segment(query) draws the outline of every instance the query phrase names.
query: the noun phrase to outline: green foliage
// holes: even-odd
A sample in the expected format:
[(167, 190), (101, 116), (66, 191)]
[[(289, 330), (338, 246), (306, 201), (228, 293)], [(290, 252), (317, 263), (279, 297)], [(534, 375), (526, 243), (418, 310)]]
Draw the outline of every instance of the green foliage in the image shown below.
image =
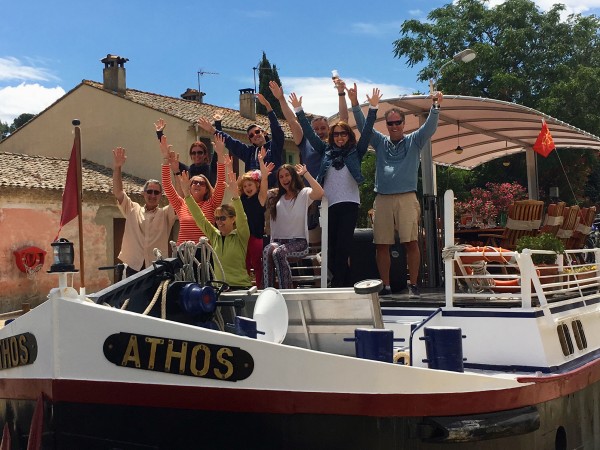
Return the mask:
[(13, 132), (15, 131), (22, 126), (35, 117), (35, 114), (26, 113), (22, 113), (17, 117), (13, 120), (10, 131)]
[[(565, 249), (562, 241), (552, 234), (547, 233), (543, 233), (536, 236), (523, 236), (517, 240), (516, 248), (520, 253), (526, 248), (533, 250), (541, 250), (552, 251), (558, 254), (563, 254)], [(535, 264), (554, 264), (556, 261), (556, 255), (548, 254), (532, 254), (532, 259)]]
[(375, 197), (374, 186), (376, 163), (375, 152), (367, 152), (363, 159), (361, 166), (361, 171), (366, 180), (359, 187), (361, 203), (359, 210), (359, 214), (357, 224), (357, 228), (365, 228), (370, 227), (368, 216), (368, 211), (372, 208)]
[[(271, 66), (271, 64), (268, 60), (264, 51), (260, 64), (258, 65), (259, 87), (259, 92), (268, 100), (276, 115), (280, 119), (284, 119), (284, 117), (278, 100), (273, 95), (269, 87), (269, 82), (274, 81), (281, 86), (281, 82), (277, 70), (276, 65)], [(265, 115), (267, 114), (266, 108), (257, 101), (257, 113)]]
[[(537, 109), (595, 135), (600, 135), (600, 111), (594, 105), (600, 78), (600, 19), (596, 16), (569, 15), (566, 19), (560, 19), (565, 7), (557, 3), (548, 11), (541, 11), (532, 0), (508, 0), (492, 8), (486, 0), (458, 0), (431, 11), (426, 21), (410, 20), (403, 22), (400, 31), (401, 37), (393, 43), (395, 57), (406, 58), (409, 66), (427, 63), (419, 73), (418, 79), (424, 81), (437, 75), (438, 81), (437, 87), (445, 93), (486, 97), (512, 102)], [(600, 200), (600, 194), (597, 182), (600, 172), (589, 179), (598, 170), (598, 155), (589, 151), (572, 149), (564, 150), (558, 149), (547, 158), (537, 157), (541, 199), (547, 197), (548, 187), (558, 186), (564, 201), (594, 204)], [(526, 185), (525, 158), (520, 154), (489, 162), (473, 170), (473, 177), (467, 181), (481, 187), (486, 182), (514, 181)], [(448, 64), (440, 74), (440, 67), (455, 54), (467, 47), (476, 51), (477, 57), (467, 64)], [(568, 181), (564, 173), (572, 166), (579, 169), (568, 171)], [(507, 167), (502, 162), (511, 162)]]
[(10, 129), (8, 124), (1, 121), (0, 122), (0, 140), (1, 140), (7, 137), (10, 133)]

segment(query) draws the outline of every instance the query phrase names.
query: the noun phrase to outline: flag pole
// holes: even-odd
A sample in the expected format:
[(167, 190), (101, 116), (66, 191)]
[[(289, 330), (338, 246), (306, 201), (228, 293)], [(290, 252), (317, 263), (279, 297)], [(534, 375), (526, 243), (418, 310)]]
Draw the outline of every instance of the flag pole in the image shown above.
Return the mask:
[(80, 295), (85, 296), (85, 280), (84, 257), (83, 234), (82, 198), (82, 173), (81, 150), (80, 121), (75, 119), (71, 121), (74, 127), (75, 137), (75, 144), (77, 164), (76, 163), (77, 171), (77, 210), (79, 234), (80, 264)]

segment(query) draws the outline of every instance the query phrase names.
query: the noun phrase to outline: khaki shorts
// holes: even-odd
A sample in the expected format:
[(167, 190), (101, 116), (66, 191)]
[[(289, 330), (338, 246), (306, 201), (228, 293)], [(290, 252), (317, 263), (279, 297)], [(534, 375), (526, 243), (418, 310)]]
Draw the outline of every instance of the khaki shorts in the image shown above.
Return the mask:
[(421, 212), (420, 205), (414, 192), (394, 194), (377, 194), (374, 203), (375, 210), (373, 224), (374, 243), (392, 245), (395, 243), (395, 239), (394, 232), (397, 231), (401, 243), (409, 242), (418, 240), (418, 224)]

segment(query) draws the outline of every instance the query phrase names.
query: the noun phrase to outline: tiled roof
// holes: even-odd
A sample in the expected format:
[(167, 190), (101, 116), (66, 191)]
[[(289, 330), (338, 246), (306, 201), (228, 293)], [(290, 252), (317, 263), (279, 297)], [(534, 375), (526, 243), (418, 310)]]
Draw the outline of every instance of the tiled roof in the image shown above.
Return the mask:
[[(254, 123), (258, 124), (265, 129), (269, 129), (269, 121), (267, 116), (256, 114), (256, 120), (252, 120), (242, 117), (239, 111), (232, 109), (189, 100), (150, 93), (128, 88), (123, 98), (167, 114), (177, 117), (194, 124), (200, 115), (212, 121), (213, 114), (220, 113), (223, 117), (222, 126), (225, 131), (232, 130), (245, 133), (248, 126)], [(287, 138), (292, 138), (291, 132), (286, 121), (280, 119), (279, 121)], [(83, 80), (83, 84), (103, 90), (103, 84), (88, 80)]]
[[(69, 159), (0, 152), (0, 165), (3, 169), (0, 175), (0, 186), (4, 187), (38, 189), (63, 191), (65, 183)], [(112, 195), (112, 169), (106, 167), (87, 160), (82, 160), (82, 179), (84, 192)], [(128, 193), (139, 193), (145, 182), (143, 179), (123, 173), (123, 188)]]

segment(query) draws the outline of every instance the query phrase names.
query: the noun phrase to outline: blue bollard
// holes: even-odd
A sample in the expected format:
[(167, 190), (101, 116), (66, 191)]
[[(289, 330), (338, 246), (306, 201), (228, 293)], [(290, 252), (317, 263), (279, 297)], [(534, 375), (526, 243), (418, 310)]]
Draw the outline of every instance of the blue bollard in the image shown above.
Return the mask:
[(439, 326), (441, 327), (425, 327), (423, 340), (425, 340), (427, 359), (423, 362), (428, 362), (428, 368), (458, 372), (464, 372), (462, 341), (463, 337), (461, 328)]
[(255, 320), (246, 317), (236, 316), (235, 319), (235, 334), (242, 336), (246, 336), (255, 339), (257, 338), (257, 324)]
[(357, 328), (355, 331), (355, 337), (343, 339), (355, 342), (356, 355), (359, 358), (379, 361), (393, 363), (393, 345), (394, 339), (392, 330), (378, 329), (365, 329)]

